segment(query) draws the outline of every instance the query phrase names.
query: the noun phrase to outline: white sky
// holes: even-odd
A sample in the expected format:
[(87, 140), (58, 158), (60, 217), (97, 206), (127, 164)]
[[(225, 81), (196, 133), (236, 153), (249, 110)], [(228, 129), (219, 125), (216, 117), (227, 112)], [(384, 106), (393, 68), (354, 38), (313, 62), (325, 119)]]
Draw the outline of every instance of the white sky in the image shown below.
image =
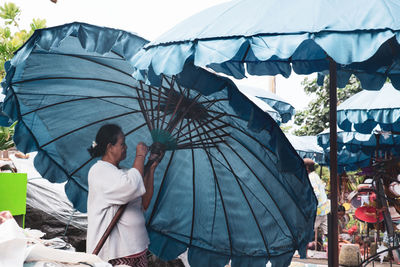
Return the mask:
[[(29, 24), (33, 18), (37, 18), (46, 19), (48, 27), (55, 26), (76, 21), (102, 26), (110, 27), (132, 32), (151, 41), (184, 19), (204, 9), (220, 3), (226, 2), (226, 0), (111, 0), (58, 0), (57, 5), (48, 0), (8, 0), (5, 2), (12, 2), (21, 8), (22, 12), (20, 24), (21, 29), (29, 29)], [(293, 73), (289, 79), (285, 79), (280, 75), (277, 76), (276, 83), (277, 94), (291, 104), (298, 110), (304, 109), (311, 98), (305, 94), (300, 84), (305, 76), (300, 76)], [(252, 86), (268, 89), (268, 77), (250, 76), (248, 78), (238, 82)], [(2, 6), (5, 0), (0, 0)]]

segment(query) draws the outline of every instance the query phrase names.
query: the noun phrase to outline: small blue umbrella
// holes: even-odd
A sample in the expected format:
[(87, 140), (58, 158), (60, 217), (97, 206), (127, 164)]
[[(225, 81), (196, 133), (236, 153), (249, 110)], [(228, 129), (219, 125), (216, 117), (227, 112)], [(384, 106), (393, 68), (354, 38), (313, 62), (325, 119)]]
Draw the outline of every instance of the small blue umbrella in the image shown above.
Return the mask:
[(273, 75), (280, 74), (288, 78), (292, 70), (299, 74), (309, 74), (315, 72), (330, 73), (330, 124), (332, 153), (331, 158), (331, 206), (332, 214), (330, 218), (332, 232), (329, 237), (330, 249), (328, 257), (330, 266), (338, 266), (337, 217), (337, 197), (336, 128), (336, 107), (337, 103), (336, 86), (344, 87), (352, 73), (359, 78), (364, 89), (379, 90), (389, 76), (395, 88), (400, 88), (400, 18), (395, 14), (400, 14), (400, 6), (396, 0), (373, 0), (369, 1), (359, 0), (348, 1), (344, 0), (305, 0), (301, 1), (281, 0), (235, 0), (209, 8), (185, 20), (149, 44), (135, 56), (136, 78), (145, 79), (154, 84), (159, 83), (161, 74), (175, 75), (181, 72), (185, 64), (190, 63), (200, 67), (207, 67), (239, 79), (244, 78), (246, 73), (253, 75)]
[(357, 132), (367, 134), (371, 133), (378, 124), (383, 131), (400, 131), (400, 91), (396, 90), (391, 83), (386, 83), (380, 91), (362, 91), (354, 95), (339, 105), (337, 108), (338, 126), (342, 129), (348, 132), (354, 127)]
[(317, 140), (317, 136), (298, 136), (290, 134), (285, 134), (289, 141), (292, 145), (301, 158), (311, 158), (315, 162), (321, 165), (325, 165), (326, 163), (324, 152), (322, 147), (318, 145)]
[(243, 92), (244, 93), (249, 94), (253, 96), (255, 96), (263, 101), (277, 111), (278, 111), (281, 118), (282, 123), (285, 123), (289, 121), (294, 116), (295, 112), (295, 108), (289, 103), (284, 99), (276, 94), (269, 91), (268, 90), (255, 87), (242, 85), (238, 85), (239, 90)]
[[(338, 151), (344, 149), (352, 153), (357, 153), (359, 150), (366, 154), (372, 156), (377, 149), (386, 152), (390, 152), (397, 155), (400, 150), (400, 136), (391, 134), (390, 132), (386, 132), (378, 131), (374, 133), (367, 134), (363, 134), (356, 131), (348, 132), (342, 130), (338, 130), (337, 137)], [(318, 140), (318, 144), (325, 150), (330, 147), (329, 132), (330, 131), (326, 130), (321, 133), (317, 135)]]
[[(345, 148), (343, 148), (337, 152), (337, 160), (338, 172), (339, 174), (345, 172), (351, 171), (355, 171), (361, 168), (363, 168), (371, 165), (371, 156), (362, 152), (363, 151), (354, 152), (356, 153), (351, 152)], [(330, 154), (330, 150), (329, 148), (325, 150), (326, 161), (329, 162)]]
[[(370, 134), (362, 134), (355, 131), (350, 132), (346, 132), (340, 129), (337, 134), (338, 154), (338, 167), (340, 171), (353, 171), (359, 168), (365, 167), (370, 165), (372, 157), (377, 153), (384, 155), (385, 153), (393, 155), (400, 155), (400, 135), (394, 135), (388, 132), (378, 132)], [(330, 150), (329, 130), (326, 130), (317, 135), (318, 143), (324, 150), (327, 158)]]
[(262, 110), (267, 113), (276, 121), (278, 125), (280, 125), (282, 121), (282, 118), (279, 112), (273, 108), (268, 104), (254, 95), (245, 93), (242, 91), (247, 98), (248, 98), (254, 103)]
[[(190, 266), (224, 266), (231, 260), (232, 266), (264, 266), (268, 260), (278, 265), (290, 261), (295, 249), (304, 255), (308, 241), (311, 239), (317, 201), (307, 175), (303, 162), (272, 118), (240, 92), (231, 80), (189, 65), (175, 79), (164, 77), (160, 87), (149, 86), (133, 78), (132, 57), (147, 41), (135, 35), (123, 31), (79, 23), (74, 23), (37, 31), (6, 65), (7, 75), (2, 84), (6, 95), (3, 110), (12, 121), (18, 121), (14, 137), (17, 148), (23, 152), (38, 151), (34, 164), (42, 176), (53, 182), (66, 182), (66, 194), (78, 210), (85, 211), (87, 194), (87, 172), (96, 159), (90, 158), (87, 150), (101, 125), (114, 122), (122, 127), (129, 148), (127, 159), (120, 164), (131, 167), (134, 157), (132, 150), (140, 140), (149, 145), (159, 142), (166, 151), (165, 155), (156, 172), (153, 199), (145, 215), (151, 243), (150, 250), (163, 259), (174, 259), (188, 248)], [(200, 81), (198, 75), (209, 78)]]

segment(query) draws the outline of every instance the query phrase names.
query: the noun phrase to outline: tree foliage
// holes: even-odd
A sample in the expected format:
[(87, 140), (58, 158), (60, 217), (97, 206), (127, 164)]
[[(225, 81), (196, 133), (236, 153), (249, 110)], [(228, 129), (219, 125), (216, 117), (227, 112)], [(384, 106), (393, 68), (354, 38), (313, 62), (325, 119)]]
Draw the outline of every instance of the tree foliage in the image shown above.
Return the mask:
[(20, 28), (19, 22), (21, 14), (21, 9), (13, 3), (6, 3), (2, 6), (0, 6), (0, 17), (1, 21), (0, 26), (0, 79), (3, 79), (5, 75), (4, 63), (12, 58), (14, 53), (33, 33), (37, 29), (46, 27), (46, 20), (42, 19), (33, 19), (29, 30), (21, 29)]
[[(2, 6), (0, 6), (0, 79), (2, 80), (5, 75), (4, 63), (12, 58), (16, 50), (23, 45), (26, 40), (32, 35), (35, 30), (46, 27), (46, 20), (42, 19), (33, 19), (29, 30), (21, 30), (19, 24), (21, 13), (21, 9), (13, 3), (6, 3)], [(14, 131), (15, 122), (11, 127), (4, 127), (0, 126), (0, 150), (8, 149), (14, 145), (12, 138)]]
[[(325, 129), (329, 127), (329, 77), (325, 77), (322, 87), (317, 85), (317, 78), (311, 80), (306, 77), (302, 83), (304, 90), (308, 95), (315, 94), (316, 98), (310, 102), (305, 110), (296, 113), (294, 119), (294, 123), (301, 127), (293, 133), (300, 136), (307, 135), (315, 135), (321, 132)], [(359, 80), (352, 74), (346, 87), (337, 89), (337, 93), (338, 105), (342, 102), (356, 93), (362, 90)]]

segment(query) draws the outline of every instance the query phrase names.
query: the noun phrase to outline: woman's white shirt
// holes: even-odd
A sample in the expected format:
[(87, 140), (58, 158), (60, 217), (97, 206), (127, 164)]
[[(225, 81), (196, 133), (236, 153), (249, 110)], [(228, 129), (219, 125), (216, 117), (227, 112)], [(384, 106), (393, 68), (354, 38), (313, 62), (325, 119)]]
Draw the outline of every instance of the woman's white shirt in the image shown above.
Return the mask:
[(119, 169), (111, 163), (100, 160), (91, 167), (88, 176), (88, 220), (87, 243), (87, 252), (91, 254), (120, 206), (127, 203), (128, 204), (123, 214), (100, 251), (99, 255), (102, 259), (107, 261), (111, 259), (132, 255), (147, 249), (149, 240), (145, 225), (145, 220), (142, 208), (142, 200), (141, 196), (146, 192), (140, 172), (136, 168), (126, 169)]

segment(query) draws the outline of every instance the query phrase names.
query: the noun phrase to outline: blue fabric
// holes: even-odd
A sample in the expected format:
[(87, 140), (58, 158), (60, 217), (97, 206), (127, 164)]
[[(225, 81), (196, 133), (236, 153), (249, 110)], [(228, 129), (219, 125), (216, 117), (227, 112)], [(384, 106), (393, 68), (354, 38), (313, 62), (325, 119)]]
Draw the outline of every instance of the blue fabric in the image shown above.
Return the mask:
[[(362, 134), (355, 131), (347, 132), (339, 130), (337, 134), (337, 141), (338, 151), (344, 149), (352, 153), (356, 153), (360, 151), (368, 155), (372, 156), (376, 149), (379, 141), (379, 149), (383, 151), (391, 152), (396, 155), (400, 149), (400, 135), (384, 134)], [(318, 140), (318, 144), (325, 150), (330, 147), (329, 131), (325, 131), (317, 135)]]
[[(146, 40), (126, 32), (78, 23), (74, 23), (36, 31), (32, 37), (16, 54), (8, 66), (7, 76), (2, 85), (6, 96), (3, 107), (4, 111), (12, 121), (18, 120), (14, 137), (18, 149), (24, 152), (39, 150), (35, 160), (35, 166), (41, 174), (51, 182), (67, 182), (64, 190), (76, 209), (86, 212), (87, 188), (87, 174), (90, 167), (97, 159), (91, 159), (87, 151), (101, 125), (108, 123), (120, 124), (125, 134), (128, 150), (127, 159), (120, 164), (130, 168), (134, 158), (134, 148), (140, 140), (149, 145), (153, 142), (148, 120), (158, 124), (155, 128), (165, 128), (173, 115), (167, 115), (165, 121), (161, 121), (160, 115), (164, 116), (168, 104), (163, 99), (171, 99), (175, 95), (185, 103), (197, 99), (195, 112), (182, 115), (182, 124), (176, 124), (171, 133), (177, 141), (176, 150), (168, 150), (156, 171), (154, 185), (154, 197), (145, 215), (151, 241), (150, 249), (162, 258), (171, 259), (188, 248), (189, 260), (197, 264), (213, 262), (222, 267), (229, 259), (250, 264), (253, 257), (255, 264), (281, 258), (285, 260), (297, 250), (304, 252), (308, 242), (312, 240), (317, 202), (302, 161), (273, 119), (243, 95), (230, 80), (189, 64), (183, 66), (183, 71), (174, 80), (166, 77), (158, 80), (162, 88), (156, 88), (134, 79), (131, 75), (133, 68), (130, 60), (136, 51), (145, 44)], [(214, 137), (215, 141), (223, 141), (209, 147), (204, 147), (207, 137)], [(189, 142), (193, 148), (197, 141), (197, 148), (185, 149), (184, 145)], [(139, 103), (144, 96), (146, 101)]]
[[(238, 85), (239, 90), (244, 93), (258, 98), (263, 101), (270, 106), (275, 110), (279, 112), (280, 118), (283, 124), (287, 122), (295, 115), (295, 110), (293, 106), (285, 100), (276, 94), (271, 92), (264, 88), (259, 88), (248, 86)], [(269, 112), (270, 115), (276, 120), (273, 115)]]
[[(338, 154), (337, 156), (338, 172), (349, 171), (353, 171), (363, 167), (369, 166), (377, 148), (377, 138), (379, 138), (379, 150), (380, 156), (384, 156), (384, 153), (388, 153), (396, 156), (400, 154), (400, 135), (372, 134), (362, 134), (354, 131), (350, 132), (345, 132), (342, 130), (338, 130), (337, 137)], [(317, 135), (318, 143), (324, 150), (325, 154), (326, 162), (329, 166), (330, 150), (329, 131), (327, 130)]]
[(321, 165), (325, 165), (326, 161), (324, 155), (324, 151), (322, 147), (318, 145), (317, 140), (317, 136), (297, 136), (290, 134), (285, 134), (289, 141), (292, 145), (301, 158), (311, 158), (315, 162)]
[[(399, 38), (400, 20), (396, 14), (400, 14), (400, 5), (394, 0), (374, 0), (366, 2), (362, 0), (347, 1), (343, 0), (328, 1), (314, 0), (295, 1), (287, 0), (271, 0), (267, 1), (251, 0), (237, 0), (221, 4), (205, 10), (183, 21), (149, 44), (134, 57), (133, 61), (138, 73), (152, 69), (151, 75), (159, 76), (160, 74), (173, 75), (180, 73), (185, 62), (192, 62), (197, 66), (211, 68), (216, 71), (241, 79), (246, 77), (245, 69), (250, 75), (272, 75), (281, 74), (288, 78), (292, 70), (299, 74), (310, 74), (314, 72), (321, 72), (323, 76), (329, 69), (329, 57), (338, 63), (338, 84), (340, 88), (345, 86), (351, 74), (355, 74), (361, 81), (363, 88), (370, 90), (378, 90), (389, 76), (395, 88), (400, 88), (400, 51)], [(154, 76), (148, 78), (154, 81)], [(353, 10), (357, 10), (356, 16)]]
[[(371, 155), (364, 154), (361, 150), (355, 153), (353, 153), (343, 148), (342, 150), (338, 151), (337, 158), (337, 164), (338, 172), (339, 174), (345, 172), (351, 171), (355, 171), (361, 168), (366, 167), (371, 165)], [(329, 149), (325, 150), (326, 154), (325, 156), (328, 164), (329, 166), (330, 158)]]
[(380, 91), (362, 91), (354, 95), (339, 105), (337, 109), (338, 126), (345, 131), (351, 131), (353, 126), (357, 132), (367, 134), (371, 133), (378, 124), (383, 131), (400, 131), (400, 92), (393, 87), (391, 83), (386, 83)]

